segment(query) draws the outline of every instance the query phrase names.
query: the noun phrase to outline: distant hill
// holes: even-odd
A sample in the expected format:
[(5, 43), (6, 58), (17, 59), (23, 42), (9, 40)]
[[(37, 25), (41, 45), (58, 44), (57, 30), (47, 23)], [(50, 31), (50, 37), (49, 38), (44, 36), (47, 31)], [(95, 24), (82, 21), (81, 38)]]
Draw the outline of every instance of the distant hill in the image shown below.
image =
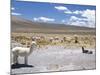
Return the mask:
[(71, 34), (76, 33), (81, 34), (85, 33), (86, 34), (90, 34), (88, 33), (92, 34), (95, 34), (95, 28), (82, 27), (78, 26), (71, 25), (57, 24), (45, 23), (33, 22), (29, 20), (24, 19), (20, 17), (14, 16), (12, 16), (11, 19), (11, 31), (14, 32), (29, 32), (44, 33), (61, 33), (68, 34), (66, 33)]

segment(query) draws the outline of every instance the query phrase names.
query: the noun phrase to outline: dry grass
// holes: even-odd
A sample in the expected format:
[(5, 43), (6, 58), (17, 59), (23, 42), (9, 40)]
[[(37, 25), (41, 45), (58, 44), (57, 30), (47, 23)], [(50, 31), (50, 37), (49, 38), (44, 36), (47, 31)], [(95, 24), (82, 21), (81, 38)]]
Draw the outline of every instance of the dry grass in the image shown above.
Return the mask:
[[(39, 36), (43, 36), (44, 38), (45, 39), (38, 40), (37, 43), (39, 46), (54, 45), (58, 45), (68, 47), (81, 47), (82, 46), (90, 48), (95, 48), (95, 45), (96, 39), (95, 35), (74, 35), (60, 34), (50, 34), (36, 33), (12, 33), (12, 37), (11, 38), (16, 41), (24, 45), (29, 46), (32, 40), (31, 39), (34, 35), (35, 37)], [(50, 41), (50, 37), (54, 37), (52, 38), (57, 37), (60, 39), (55, 41), (53, 39), (53, 42)]]

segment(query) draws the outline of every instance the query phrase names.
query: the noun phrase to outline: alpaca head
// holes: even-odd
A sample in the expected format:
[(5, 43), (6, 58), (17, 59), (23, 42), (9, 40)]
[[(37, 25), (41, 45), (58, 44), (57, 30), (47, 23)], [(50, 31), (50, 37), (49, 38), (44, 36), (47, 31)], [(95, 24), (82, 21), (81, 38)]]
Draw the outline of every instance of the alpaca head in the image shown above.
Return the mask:
[(35, 41), (32, 41), (31, 46), (32, 47), (34, 47), (34, 49), (37, 45)]
[(34, 52), (32, 51), (36, 49), (37, 45), (35, 41), (32, 41), (30, 49), (30, 53)]

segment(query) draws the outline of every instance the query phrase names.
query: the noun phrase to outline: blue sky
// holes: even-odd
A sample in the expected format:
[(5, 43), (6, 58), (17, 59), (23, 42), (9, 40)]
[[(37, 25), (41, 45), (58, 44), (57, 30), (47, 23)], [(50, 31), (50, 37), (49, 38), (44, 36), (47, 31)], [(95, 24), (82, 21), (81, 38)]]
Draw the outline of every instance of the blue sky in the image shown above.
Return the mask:
[(31, 2), (26, 2), (22, 1), (12, 0), (11, 12), (12, 10), (11, 14), (15, 16), (19, 16), (26, 19), (37, 22), (44, 22), (53, 23), (57, 23), (69, 25), (85, 26), (86, 27), (95, 27), (95, 14), (96, 8), (95, 6), (81, 5), (66, 4), (62, 4), (48, 3)]

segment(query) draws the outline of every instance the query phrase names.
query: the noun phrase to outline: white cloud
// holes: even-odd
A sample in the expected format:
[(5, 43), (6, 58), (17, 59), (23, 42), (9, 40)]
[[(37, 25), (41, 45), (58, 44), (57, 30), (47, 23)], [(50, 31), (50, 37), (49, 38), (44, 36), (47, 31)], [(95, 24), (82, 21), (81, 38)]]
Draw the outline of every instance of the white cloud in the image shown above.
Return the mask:
[(83, 11), (75, 10), (77, 11), (72, 11), (67, 8), (68, 7), (60, 6), (55, 6), (54, 8), (58, 10), (62, 11), (66, 14), (81, 14), (82, 12)]
[(68, 10), (67, 7), (61, 6), (55, 6), (54, 8), (58, 10)]
[(74, 25), (87, 27), (85, 22), (81, 21), (76, 21), (69, 24)]
[[(63, 11), (65, 14), (69, 14), (76, 15), (81, 15), (81, 16), (86, 18), (85, 21), (87, 19), (89, 26), (91, 23), (92, 26), (95, 25), (95, 10), (85, 9), (87, 10), (78, 10), (72, 11), (67, 8), (68, 7), (60, 6), (55, 6), (56, 9), (59, 10)], [(80, 19), (78, 18), (78, 20), (82, 20)], [(81, 19), (84, 20), (84, 18)], [(75, 17), (74, 16), (74, 18), (75, 18)]]
[[(14, 16), (22, 15), (20, 13), (12, 12), (11, 15), (16, 15)], [(15, 10), (14, 6), (13, 8), (12, 6), (11, 10)]]
[(38, 21), (47, 22), (54, 22), (56, 20), (52, 18), (43, 17), (39, 17), (37, 18), (33, 18), (34, 21)]
[(71, 14), (73, 13), (69, 10), (63, 12), (66, 14)]
[[(86, 23), (86, 19), (84, 18), (79, 18), (75, 16), (71, 16), (67, 24), (72, 25), (82, 26), (86, 26), (87, 24)], [(87, 25), (87, 27), (88, 27), (88, 26)]]
[(78, 10), (74, 11), (73, 10), (73, 14), (82, 14), (82, 11)]
[(95, 10), (91, 10), (87, 9), (88, 10), (83, 11), (82, 16), (92, 20), (95, 20), (95, 13), (96, 15)]
[(14, 6), (13, 8), (12, 6), (11, 10), (15, 10)]
[(66, 23), (66, 20), (63, 20), (60, 22), (65, 23)]
[(18, 13), (12, 12), (11, 14), (17, 16), (22, 14)]
[(87, 19), (85, 18), (79, 18), (75, 16), (71, 16), (70, 19), (70, 21), (77, 21), (75, 20), (82, 21), (87, 21)]
[(94, 25), (95, 27), (95, 17), (96, 19), (95, 13), (96, 15), (95, 10), (90, 10), (88, 9), (84, 11), (83, 12), (81, 16), (87, 18), (88, 23), (86, 24), (93, 26)]
[(89, 17), (83, 17), (85, 18), (81, 17), (81, 18), (75, 16), (71, 16), (68, 22), (67, 23), (67, 24), (72, 25), (82, 26), (89, 27), (95, 27), (95, 20), (93, 19), (89, 19)]
[(77, 20), (79, 19), (75, 16), (71, 16), (70, 19), (70, 21)]
[(64, 11), (65, 14), (72, 14), (72, 13), (67, 7), (61, 6), (55, 6), (54, 8), (61, 11)]
[[(67, 14), (78, 15), (76, 16), (72, 16), (70, 17), (68, 22), (64, 20), (62, 20), (62, 23), (67, 22), (67, 24), (74, 25), (84, 26), (89, 27), (95, 27), (95, 13), (96, 15), (95, 10), (85, 9), (87, 10), (77, 10), (73, 11), (73, 12), (68, 9), (69, 10), (63, 12)], [(76, 17), (79, 15), (80, 15), (80, 17)]]

